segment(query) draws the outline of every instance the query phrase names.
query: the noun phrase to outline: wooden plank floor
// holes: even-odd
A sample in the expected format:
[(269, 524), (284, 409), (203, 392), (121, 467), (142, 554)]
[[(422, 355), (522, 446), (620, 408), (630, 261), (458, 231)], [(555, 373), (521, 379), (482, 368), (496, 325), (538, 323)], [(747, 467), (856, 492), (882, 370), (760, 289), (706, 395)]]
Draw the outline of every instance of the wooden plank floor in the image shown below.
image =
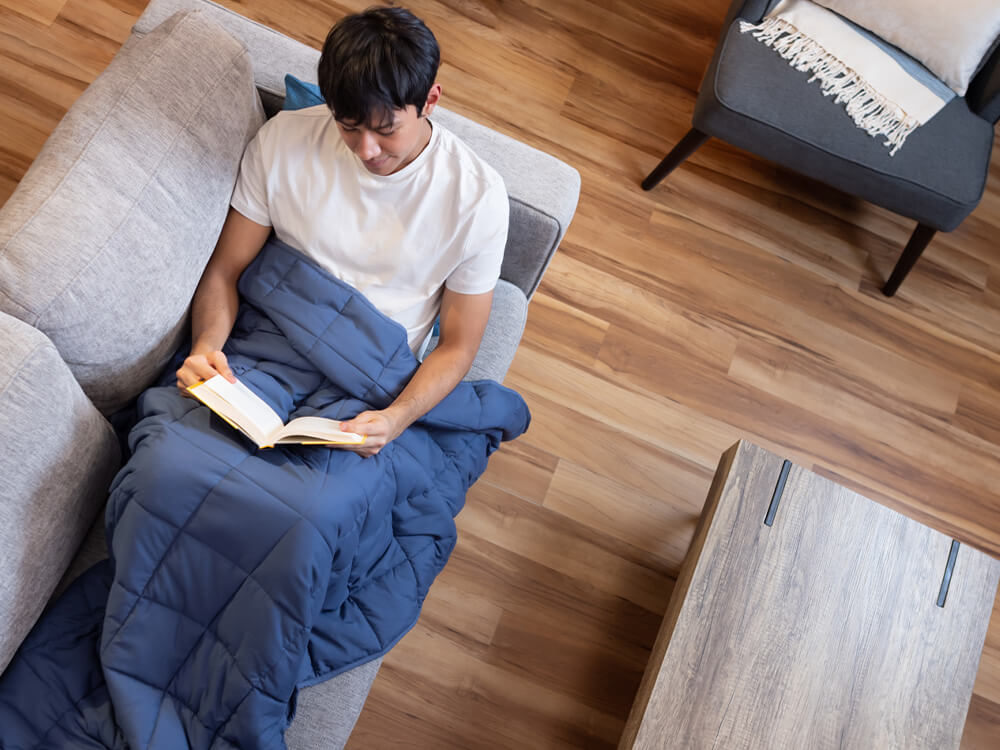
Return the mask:
[[(1000, 176), (1000, 157), (994, 156), (988, 192), (976, 212), (954, 233), (938, 237), (892, 301), (878, 292), (911, 228), (911, 222), (712, 141), (654, 191), (643, 194), (637, 183), (689, 127), (694, 97), (728, 4), (727, 0), (413, 0), (410, 6), (434, 28), (442, 47), (445, 106), (551, 153), (577, 167), (584, 178), (578, 214), (531, 307), (525, 338), (507, 381), (528, 400), (535, 418), (529, 433), (497, 454), (459, 518), (460, 543), (429, 597), (419, 624), (388, 656), (352, 740), (353, 748), (607, 748), (616, 745), (720, 453), (742, 436), (994, 555), (1000, 555)], [(5, 201), (66, 109), (114, 56), (145, 0), (0, 0), (0, 201)], [(370, 0), (224, 0), (224, 4), (316, 47), (333, 21)], [(1000, 608), (994, 609), (962, 748), (993, 748), (1000, 731)]]

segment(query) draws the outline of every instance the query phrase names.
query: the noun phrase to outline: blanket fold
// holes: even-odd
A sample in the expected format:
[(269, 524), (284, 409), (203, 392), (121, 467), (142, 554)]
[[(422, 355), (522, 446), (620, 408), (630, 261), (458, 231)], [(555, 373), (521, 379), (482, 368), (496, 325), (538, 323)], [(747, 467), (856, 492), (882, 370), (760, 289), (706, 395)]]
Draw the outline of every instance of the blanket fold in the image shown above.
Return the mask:
[[(328, 678), (385, 653), (413, 626), (431, 584), (457, 541), (454, 518), (498, 443), (523, 433), (529, 422), (527, 407), (516, 393), (491, 381), (462, 383), (432, 411), (371, 459), (323, 446), (284, 446), (261, 450), (193, 399), (184, 398), (167, 378), (139, 398), (139, 419), (128, 438), (133, 454), (112, 485), (106, 520), (111, 559), (85, 573), (43, 617), (0, 682), (0, 748), (241, 748), (281, 748), (296, 689)], [(240, 280), (241, 311), (225, 350), (233, 370), (286, 420), (303, 414), (345, 419), (367, 409), (385, 408), (408, 382), (417, 366), (403, 328), (380, 313), (361, 295), (288, 246), (271, 239)]]

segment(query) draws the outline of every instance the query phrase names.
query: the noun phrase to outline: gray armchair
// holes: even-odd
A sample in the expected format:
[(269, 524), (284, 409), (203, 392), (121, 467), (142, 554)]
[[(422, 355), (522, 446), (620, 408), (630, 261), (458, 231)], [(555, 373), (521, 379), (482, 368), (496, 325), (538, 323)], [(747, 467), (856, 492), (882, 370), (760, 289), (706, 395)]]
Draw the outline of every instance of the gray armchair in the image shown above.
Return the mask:
[(995, 125), (1000, 116), (1000, 48), (996, 49), (969, 85), (966, 96), (953, 98), (936, 116), (910, 134), (905, 145), (893, 157), (880, 141), (854, 126), (841, 105), (822, 95), (819, 85), (807, 83), (809, 76), (797, 71), (775, 52), (739, 30), (739, 20), (758, 23), (773, 3), (768, 0), (736, 0), (731, 6), (720, 39), (701, 85), (690, 131), (643, 181), (642, 189), (650, 190), (712, 136), (919, 222), (882, 291), (891, 297), (937, 232), (954, 230), (981, 200), (988, 172)]

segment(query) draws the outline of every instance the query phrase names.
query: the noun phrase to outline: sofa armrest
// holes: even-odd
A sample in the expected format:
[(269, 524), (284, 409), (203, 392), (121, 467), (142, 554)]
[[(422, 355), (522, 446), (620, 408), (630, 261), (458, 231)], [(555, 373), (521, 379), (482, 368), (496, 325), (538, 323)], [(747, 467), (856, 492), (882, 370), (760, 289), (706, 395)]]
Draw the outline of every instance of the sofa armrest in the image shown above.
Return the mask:
[[(502, 382), (515, 354), (524, 330), (527, 314), (528, 301), (521, 289), (510, 282), (500, 280), (495, 289), (490, 315), (479, 350), (464, 380), (469, 381), (488, 379)], [(436, 346), (438, 341), (436, 337), (428, 345), (424, 355), (429, 354)]]
[(489, 379), (502, 382), (512, 362), (523, 333), (527, 316), (528, 301), (520, 288), (508, 282), (501, 280), (495, 290), (489, 321), (480, 346), (466, 379), (471, 380)]
[(501, 276), (519, 287), (530, 300), (565, 233), (575, 212), (580, 192), (580, 175), (576, 169), (554, 157), (439, 106), (435, 111), (434, 118), (459, 137), (502, 175), (510, 200), (510, 227)]

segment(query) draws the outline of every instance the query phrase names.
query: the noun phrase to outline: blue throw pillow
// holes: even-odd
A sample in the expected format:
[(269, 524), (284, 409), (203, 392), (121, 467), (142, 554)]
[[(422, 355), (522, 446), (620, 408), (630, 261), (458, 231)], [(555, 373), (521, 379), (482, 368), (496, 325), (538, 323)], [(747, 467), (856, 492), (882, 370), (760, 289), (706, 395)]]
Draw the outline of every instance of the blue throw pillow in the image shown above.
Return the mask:
[(286, 94), (282, 110), (296, 110), (326, 103), (317, 84), (304, 82), (287, 73), (284, 79)]

